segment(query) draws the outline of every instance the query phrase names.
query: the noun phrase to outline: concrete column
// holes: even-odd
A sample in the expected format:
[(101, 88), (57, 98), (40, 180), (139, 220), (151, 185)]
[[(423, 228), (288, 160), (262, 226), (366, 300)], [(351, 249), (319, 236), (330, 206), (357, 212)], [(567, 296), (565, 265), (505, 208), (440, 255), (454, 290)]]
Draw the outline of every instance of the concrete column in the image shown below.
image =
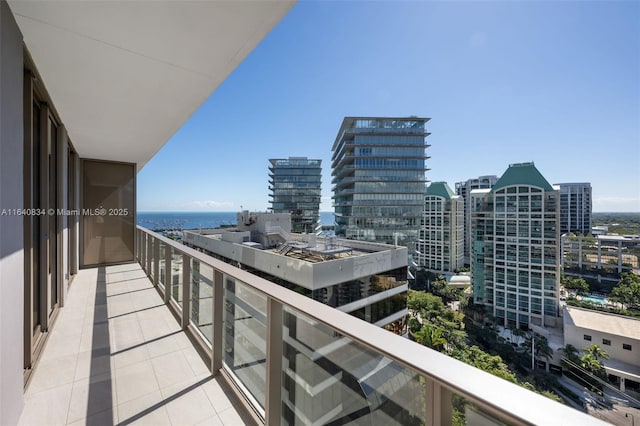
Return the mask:
[(620, 377), (620, 390), (621, 392), (625, 392), (626, 390), (625, 385), (625, 381), (624, 377)]
[[(0, 424), (5, 425), (17, 424), (23, 405), (24, 329), (24, 243), (23, 216), (9, 212), (0, 218), (0, 282), (2, 286), (0, 297)], [(24, 153), (23, 92), (23, 39), (12, 13), (6, 1), (0, 0), (0, 207), (8, 210), (24, 208), (24, 182), (23, 157)]]

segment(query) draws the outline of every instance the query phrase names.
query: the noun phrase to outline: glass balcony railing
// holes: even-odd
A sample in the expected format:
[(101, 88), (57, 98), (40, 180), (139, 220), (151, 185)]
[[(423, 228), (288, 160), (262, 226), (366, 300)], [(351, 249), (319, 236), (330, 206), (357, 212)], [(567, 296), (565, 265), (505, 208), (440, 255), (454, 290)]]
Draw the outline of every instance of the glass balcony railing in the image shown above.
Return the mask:
[(599, 420), (567, 407), (390, 332), (218, 260), (138, 226), (136, 257), (186, 331), (195, 339), (208, 355), (212, 374), (220, 374), (242, 394), (247, 408), (267, 425), (347, 423), (397, 425), (447, 425), (464, 418), (468, 424), (556, 424), (560, 418), (563, 424), (602, 424)]

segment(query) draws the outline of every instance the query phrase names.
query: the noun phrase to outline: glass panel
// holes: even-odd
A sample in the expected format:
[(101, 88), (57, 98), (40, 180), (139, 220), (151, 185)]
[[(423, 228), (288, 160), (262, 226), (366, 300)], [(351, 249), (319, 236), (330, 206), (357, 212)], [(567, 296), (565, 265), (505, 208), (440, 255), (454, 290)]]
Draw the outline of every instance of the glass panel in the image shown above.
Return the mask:
[(82, 265), (86, 266), (99, 264), (124, 262), (133, 260), (134, 242), (135, 164), (114, 163), (101, 161), (83, 160), (82, 165), (82, 206), (83, 212), (81, 224), (82, 243), (83, 247)]
[(212, 296), (213, 268), (196, 260), (191, 259), (191, 321), (200, 331), (211, 345), (212, 325)]
[(174, 248), (171, 248), (171, 298), (175, 301), (181, 306), (182, 299), (183, 267), (183, 254)]
[(285, 307), (283, 315), (283, 371), (282, 406), (283, 424), (343, 424), (422, 425), (426, 416), (426, 380), (414, 371), (368, 349), (294, 309)]
[(452, 420), (451, 424), (456, 425), (470, 425), (501, 426), (507, 424), (512, 424), (506, 419), (500, 419), (491, 414), (490, 414), (483, 410), (474, 403), (468, 400), (462, 396), (454, 393), (452, 397)]
[(159, 256), (158, 263), (159, 267), (158, 274), (158, 285), (163, 288), (166, 281), (166, 264), (165, 249), (166, 247), (164, 243), (157, 241), (157, 244), (159, 244)]
[(224, 356), (223, 363), (239, 380), (260, 406), (264, 408), (265, 400), (266, 358), (266, 297), (262, 294), (229, 276), (224, 275), (224, 323), (223, 332)]

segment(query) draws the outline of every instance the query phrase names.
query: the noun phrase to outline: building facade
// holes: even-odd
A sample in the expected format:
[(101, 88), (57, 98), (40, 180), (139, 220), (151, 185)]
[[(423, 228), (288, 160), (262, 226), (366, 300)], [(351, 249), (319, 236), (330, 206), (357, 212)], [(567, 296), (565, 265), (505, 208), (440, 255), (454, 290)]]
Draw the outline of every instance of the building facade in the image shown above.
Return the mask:
[(477, 178), (469, 179), (463, 182), (457, 182), (455, 185), (455, 190), (457, 195), (461, 196), (464, 202), (464, 262), (466, 266), (470, 266), (470, 254), (472, 251), (471, 226), (471, 208), (470, 195), (472, 190), (479, 189), (492, 188), (499, 178), (494, 175), (488, 175), (486, 176), (481, 176)]
[(577, 275), (582, 277), (603, 280), (618, 281), (619, 274), (626, 272), (633, 272), (640, 271), (640, 235), (612, 235), (582, 236), (563, 234), (562, 239), (562, 263), (565, 274), (570, 275)]
[(391, 244), (397, 242), (408, 247), (413, 252), (423, 212), (426, 183), (426, 138), (429, 134), (424, 127), (430, 118), (417, 118), (345, 117), (332, 148), (333, 197), (336, 217), (336, 234), (343, 237)]
[(571, 232), (586, 235), (591, 233), (592, 225), (592, 188), (590, 183), (559, 183), (560, 191), (560, 231), (562, 234)]
[(305, 157), (290, 157), (286, 159), (269, 159), (271, 164), (269, 168), (270, 210), (275, 213), (291, 213), (292, 231), (298, 233), (314, 233), (319, 224), (319, 211), (321, 199), (321, 159), (309, 159)]
[(544, 326), (559, 326), (559, 291), (561, 266), (559, 220), (559, 191), (553, 188), (532, 163), (512, 164), (492, 188), (471, 191), (473, 249), (472, 264), (474, 301), (489, 307), (498, 324), (527, 328), (531, 325)]
[(406, 301), (408, 288), (407, 275), (407, 248), (382, 244), (311, 235), (290, 234), (289, 214), (251, 213), (245, 211), (238, 214), (238, 227), (196, 231), (184, 231), (184, 243), (277, 284), (297, 291), (323, 303), (399, 334), (405, 334), (407, 310)]
[(446, 182), (433, 182), (427, 189), (425, 198), (423, 219), (418, 239), (415, 259), (420, 267), (433, 273), (448, 273), (456, 271), (464, 266), (464, 202), (461, 196), (455, 195)]
[(640, 357), (640, 319), (574, 307), (566, 306), (563, 311), (564, 345), (570, 344), (581, 351), (595, 343), (606, 351), (610, 358), (602, 361), (606, 372), (609, 376), (610, 381), (618, 385), (621, 391), (626, 392), (633, 391), (637, 396), (640, 392), (640, 365), (638, 361)]

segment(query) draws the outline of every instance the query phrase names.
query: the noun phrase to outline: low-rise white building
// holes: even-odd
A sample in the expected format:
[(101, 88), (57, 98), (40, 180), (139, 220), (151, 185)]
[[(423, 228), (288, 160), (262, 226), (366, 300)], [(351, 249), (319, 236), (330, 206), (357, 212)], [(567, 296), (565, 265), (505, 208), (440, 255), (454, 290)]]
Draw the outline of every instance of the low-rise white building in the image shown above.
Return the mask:
[(640, 392), (640, 319), (573, 307), (566, 306), (564, 310), (564, 343), (572, 345), (581, 351), (593, 344), (597, 344), (609, 354), (610, 358), (603, 361), (604, 366), (606, 371), (619, 386), (622, 391), (629, 390)]

